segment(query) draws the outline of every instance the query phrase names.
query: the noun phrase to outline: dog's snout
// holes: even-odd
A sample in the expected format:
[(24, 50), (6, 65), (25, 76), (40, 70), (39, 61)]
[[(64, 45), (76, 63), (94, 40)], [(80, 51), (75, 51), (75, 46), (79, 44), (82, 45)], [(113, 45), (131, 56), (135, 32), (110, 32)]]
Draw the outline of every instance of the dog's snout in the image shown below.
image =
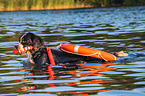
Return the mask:
[(15, 48), (19, 50), (22, 50), (23, 48), (23, 46), (20, 42)]

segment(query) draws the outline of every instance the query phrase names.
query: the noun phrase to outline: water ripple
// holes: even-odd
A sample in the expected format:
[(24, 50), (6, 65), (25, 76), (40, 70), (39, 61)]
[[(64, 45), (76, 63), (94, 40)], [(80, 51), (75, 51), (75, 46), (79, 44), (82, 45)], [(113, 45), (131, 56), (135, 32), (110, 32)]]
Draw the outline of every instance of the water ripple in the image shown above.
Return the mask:
[(144, 53), (145, 51), (144, 43), (145, 43), (144, 37), (145, 35), (145, 6), (141, 6), (137, 7), (125, 7), (103, 8), (78, 9), (70, 10), (56, 10), (34, 11), (25, 11), (5, 12), (1, 12), (0, 17), (0, 71), (1, 95), (36, 96), (44, 95), (51, 96), (55, 96), (59, 95), (64, 96), (68, 96), (73, 94), (77, 96), (89, 95), (110, 96), (118, 96), (122, 95), (127, 96), (129, 95), (134, 96), (145, 96), (145, 84), (144, 80), (145, 72), (145, 58), (143, 57), (134, 58), (130, 57), (121, 57), (120, 61), (107, 63), (103, 64), (100, 63), (82, 64), (68, 66), (54, 66), (49, 70), (45, 67), (40, 67), (33, 64), (28, 64), (26, 55), (22, 56), (12, 54), (12, 50), (18, 43), (19, 36), (26, 32), (31, 32), (36, 34), (40, 36), (44, 39), (47, 46), (58, 46), (60, 43), (75, 44), (93, 48), (111, 53), (111, 52), (122, 51), (122, 50), (128, 53)]

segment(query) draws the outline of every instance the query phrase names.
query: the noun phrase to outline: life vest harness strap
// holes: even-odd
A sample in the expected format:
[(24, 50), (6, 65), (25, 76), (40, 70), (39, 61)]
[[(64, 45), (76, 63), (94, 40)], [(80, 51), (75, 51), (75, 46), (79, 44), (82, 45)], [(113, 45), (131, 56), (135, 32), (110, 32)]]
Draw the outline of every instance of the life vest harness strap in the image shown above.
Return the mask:
[(51, 65), (55, 65), (55, 62), (50, 48), (48, 47), (46, 47), (47, 52)]

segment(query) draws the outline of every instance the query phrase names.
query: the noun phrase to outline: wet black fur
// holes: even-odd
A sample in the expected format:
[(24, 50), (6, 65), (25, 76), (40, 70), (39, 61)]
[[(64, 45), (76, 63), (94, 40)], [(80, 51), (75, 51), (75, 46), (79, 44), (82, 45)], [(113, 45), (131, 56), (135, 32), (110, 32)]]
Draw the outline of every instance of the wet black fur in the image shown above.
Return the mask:
[[(40, 37), (32, 33), (27, 33), (27, 34), (20, 36), (19, 41), (24, 47), (29, 46), (33, 46), (34, 49), (30, 50), (31, 54), (32, 54), (32, 58), (31, 59), (35, 62), (33, 63), (40, 64), (50, 64), (50, 63), (47, 53), (46, 49), (44, 45), (44, 40)], [(62, 52), (62, 51), (56, 48), (51, 48), (52, 53), (56, 64), (65, 63), (70, 63), (80, 61), (86, 61), (84, 62), (89, 61), (102, 62), (103, 60), (98, 59), (90, 57), (85, 56), (81, 56), (67, 53), (66, 52)]]

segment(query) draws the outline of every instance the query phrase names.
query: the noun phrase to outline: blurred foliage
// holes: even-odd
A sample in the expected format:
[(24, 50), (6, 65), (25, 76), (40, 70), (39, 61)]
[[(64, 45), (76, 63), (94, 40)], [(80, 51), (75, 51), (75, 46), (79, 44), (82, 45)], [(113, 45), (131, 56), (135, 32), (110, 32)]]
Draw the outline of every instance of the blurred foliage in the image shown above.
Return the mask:
[(0, 0), (0, 11), (5, 11), (22, 10), (38, 10), (55, 9), (61, 9), (76, 8), (93, 7), (103, 7), (116, 6), (120, 6), (137, 5), (143, 5), (145, 4), (145, 0)]

